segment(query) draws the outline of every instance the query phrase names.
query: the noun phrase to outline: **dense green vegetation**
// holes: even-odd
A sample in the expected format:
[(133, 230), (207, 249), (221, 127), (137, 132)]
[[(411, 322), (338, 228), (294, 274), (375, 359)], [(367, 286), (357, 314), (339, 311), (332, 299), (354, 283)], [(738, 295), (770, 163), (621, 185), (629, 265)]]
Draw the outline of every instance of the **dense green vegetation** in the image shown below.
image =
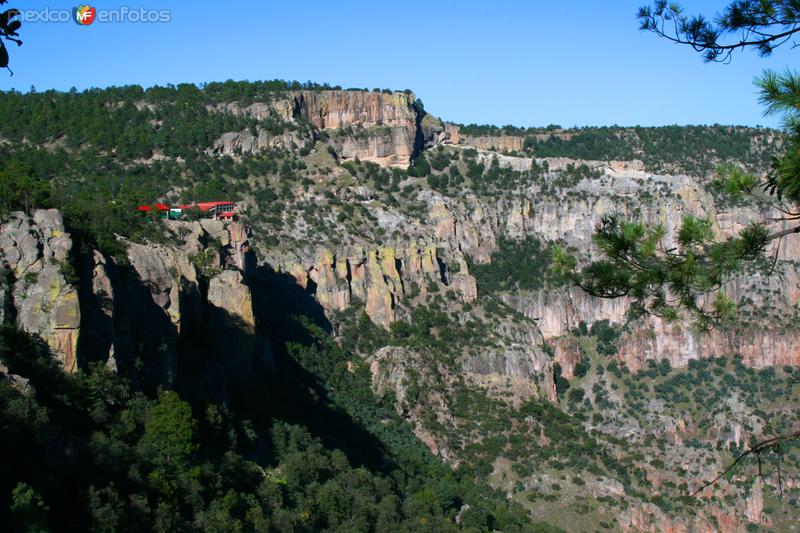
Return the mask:
[(27, 142), (32, 144), (57, 143), (69, 150), (88, 146), (111, 153), (121, 159), (146, 158), (157, 152), (173, 156), (186, 156), (191, 152), (209, 147), (221, 133), (254, 127), (258, 121), (229, 113), (211, 113), (207, 107), (223, 102), (245, 102), (255, 96), (269, 97), (272, 85), (261, 86), (242, 83), (226, 84), (210, 84), (202, 89), (192, 84), (181, 84), (175, 87), (155, 87), (147, 90), (134, 86), (85, 91), (30, 93), (6, 92), (0, 99), (0, 109), (7, 119), (0, 128), (0, 136), (11, 142)]
[(508, 135), (524, 137), (524, 152), (533, 157), (565, 157), (588, 160), (642, 160), (651, 172), (682, 172), (702, 177), (722, 162), (736, 161), (752, 170), (766, 171), (775, 151), (783, 145), (784, 137), (779, 131), (762, 128), (723, 125), (697, 126), (623, 127), (619, 126), (587, 127), (572, 129), (564, 129), (556, 125), (526, 128), (512, 126), (460, 125), (460, 133), (464, 135), (488, 135), (493, 136)]
[(701, 176), (714, 169), (722, 161), (736, 161), (753, 169), (763, 170), (769, 166), (774, 149), (774, 144), (782, 139), (780, 133), (770, 130), (714, 125), (710, 126), (678, 126), (621, 128), (615, 127), (585, 128), (566, 134), (558, 133), (526, 138), (525, 149), (537, 157), (566, 157), (591, 160), (624, 160), (641, 159), (649, 170), (665, 172), (675, 170)]
[(482, 293), (489, 294), (502, 291), (535, 290), (562, 283), (562, 279), (551, 270), (552, 256), (551, 246), (542, 244), (538, 239), (530, 237), (522, 240), (499, 239), (497, 250), (492, 253), (492, 262), (484, 264), (470, 264), (470, 272), (475, 276)]
[[(271, 102), (287, 90), (310, 89), (339, 89), (322, 84), (275, 81), (259, 82), (226, 82), (199, 85), (185, 84), (145, 89), (135, 86), (64, 92), (0, 92), (0, 108), (7, 118), (0, 127), (0, 168), (6, 169), (0, 174), (0, 211), (27, 210), (38, 207), (56, 207), (62, 211), (72, 232), (113, 256), (121, 250), (116, 234), (135, 240), (164, 240), (160, 226), (135, 211), (135, 205), (155, 202), (176, 203), (220, 199), (239, 201), (249, 197), (261, 207), (252, 214), (252, 221), (272, 230), (262, 232), (266, 244), (275, 244), (284, 228), (293, 226), (292, 209), (298, 193), (308, 192), (312, 177), (328, 174), (339, 163), (327, 134), (298, 119), (287, 121), (273, 113), (257, 118), (230, 110), (227, 106), (243, 108), (255, 102)], [(295, 134), (306, 143), (288, 148), (268, 148), (256, 154), (235, 153), (233, 157), (210, 153), (221, 133), (233, 131), (266, 132), (271, 135)], [(385, 200), (397, 203), (399, 181), (407, 176), (404, 170), (387, 171), (372, 163), (355, 161), (344, 166), (356, 180), (363, 180), (382, 193)], [(311, 216), (319, 225), (313, 233), (317, 239), (329, 242), (338, 238), (329, 224)], [(333, 159), (319, 161), (311, 151), (333, 152)], [(352, 213), (344, 213), (339, 218), (352, 221)], [(303, 205), (308, 216), (314, 205)], [(317, 164), (309, 168), (307, 161), (314, 160)], [(341, 207), (352, 209), (351, 203)]]
[(550, 125), (544, 128), (532, 127), (519, 127), (512, 125), (499, 126), (493, 125), (472, 123), (467, 125), (459, 124), (459, 132), (465, 135), (480, 136), (492, 136), (507, 135), (524, 136), (528, 134), (532, 134), (543, 131), (554, 131), (561, 130), (561, 127), (557, 125)]
[(0, 379), (0, 421), (3, 455), (16, 458), (0, 467), (3, 522), (13, 530), (173, 531), (194, 530), (225, 531), (256, 530), (293, 531), (439, 531), (456, 529), (455, 517), (464, 503), (471, 509), (460, 516), (461, 528), (468, 530), (545, 531), (526, 524), (526, 515), (468, 475), (454, 473), (430, 455), (398, 417), (371, 394), (367, 366), (355, 360), (356, 372), (347, 369), (351, 357), (333, 343), (324, 331), (304, 317), (291, 318), (278, 308), (269, 320), (281, 322), (281, 334), (274, 337), (281, 374), (256, 372), (228, 404), (202, 400), (179, 390), (148, 393), (136, 386), (138, 378), (113, 374), (100, 365), (72, 376), (66, 375), (26, 336), (4, 326), (0, 347), (0, 360), (13, 372), (31, 379), (24, 389)]

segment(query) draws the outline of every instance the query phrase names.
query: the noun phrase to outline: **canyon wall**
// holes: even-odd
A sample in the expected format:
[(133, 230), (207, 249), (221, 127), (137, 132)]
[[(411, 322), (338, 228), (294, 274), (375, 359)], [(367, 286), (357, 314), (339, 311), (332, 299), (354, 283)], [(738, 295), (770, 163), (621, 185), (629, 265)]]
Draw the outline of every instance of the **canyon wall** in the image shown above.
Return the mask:
[[(597, 257), (591, 239), (595, 227), (603, 215), (613, 213), (666, 227), (665, 246), (674, 246), (683, 215), (710, 216), (719, 239), (734, 235), (751, 221), (773, 215), (752, 205), (725, 207), (711, 194), (702, 179), (681, 175), (660, 175), (648, 173), (641, 161), (582, 161), (566, 158), (519, 157), (524, 138), (520, 136), (465, 135), (456, 125), (444, 123), (431, 115), (417, 115), (414, 94), (355, 91), (292, 91), (268, 103), (255, 103), (243, 109), (232, 103), (216, 111), (245, 114), (260, 120), (275, 116), (295, 124), (309, 123), (313, 130), (327, 134), (340, 160), (360, 159), (386, 166), (406, 166), (422, 136), (424, 147), (477, 148), (477, 161), (489, 167), (495, 158), (500, 166), (528, 176), (543, 175), (512, 195), (492, 200), (469, 193), (454, 197), (427, 190), (419, 191), (416, 200), (426, 206), (426, 218), (417, 222), (397, 207), (381, 204), (377, 224), (389, 230), (402, 229), (403, 235), (388, 245), (378, 246), (370, 238), (338, 249), (305, 247), (281, 252), (268, 251), (268, 261), (281, 270), (292, 273), (302, 287), (308, 287), (325, 309), (342, 311), (354, 303), (362, 304), (373, 321), (385, 327), (397, 319), (397, 304), (407, 296), (411, 283), (418, 285), (424, 298), (428, 280), (457, 291), (465, 302), (474, 301), (481, 288), (467, 270), (467, 259), (479, 264), (489, 262), (501, 239), (534, 237), (543, 241), (558, 242), (581, 252), (586, 260)], [(721, 329), (700, 335), (688, 323), (666, 324), (654, 317), (630, 324), (619, 340), (618, 358), (632, 369), (642, 368), (647, 359), (669, 359), (674, 366), (684, 366), (692, 359), (738, 352), (749, 365), (798, 364), (800, 337), (762, 316), (735, 336)], [(532, 293), (520, 292), (502, 295), (502, 300), (536, 322), (545, 341), (567, 337), (582, 321), (589, 326), (603, 319), (622, 326), (631, 301), (593, 299), (575, 288), (552, 288)], [(795, 261), (800, 260), (800, 236), (788, 236), (775, 251), (778, 261), (775, 276), (750, 273), (732, 282), (725, 290), (740, 306), (743, 315), (755, 314), (759, 308), (769, 308), (786, 317), (793, 316), (800, 297)], [(272, 146), (290, 148), (315, 140), (318, 133), (296, 130), (277, 135), (262, 131), (225, 133), (213, 149), (222, 153), (249, 152)], [(573, 168), (584, 165), (596, 176), (554, 193), (547, 183)]]
[[(648, 173), (639, 161), (577, 161), (564, 158), (533, 159), (499, 155), (499, 163), (510, 168), (547, 168), (542, 184), (531, 183), (520, 195), (493, 200), (468, 194), (456, 198), (423, 189), (415, 198), (426, 207), (426, 216), (417, 224), (397, 208), (382, 204), (379, 219), (403, 220), (404, 241), (390, 247), (375, 247), (365, 240), (361, 250), (294, 251), (293, 257), (276, 259), (276, 264), (293, 273), (304, 287), (310, 278), (316, 285), (316, 294), (324, 308), (342, 310), (355, 301), (365, 302), (368, 315), (377, 323), (386, 326), (397, 318), (392, 310), (404, 296), (409, 282), (421, 271), (430, 279), (457, 289), (465, 301), (472, 301), (482, 288), (467, 271), (465, 258), (477, 263), (489, 263), (500, 239), (536, 238), (546, 242), (557, 242), (577, 251), (585, 260), (598, 257), (591, 237), (602, 216), (611, 213), (665, 227), (665, 247), (675, 246), (683, 215), (708, 216), (719, 239), (735, 235), (749, 223), (776, 215), (752, 205), (721, 207), (700, 180), (683, 175), (665, 176)], [(654, 317), (631, 323), (619, 340), (618, 358), (634, 370), (644, 367), (646, 359), (669, 359), (673, 366), (685, 366), (690, 359), (740, 353), (748, 365), (798, 365), (800, 337), (788, 328), (800, 300), (800, 284), (796, 265), (800, 258), (800, 236), (790, 235), (767, 251), (776, 254), (777, 264), (771, 275), (754, 270), (732, 279), (724, 290), (739, 306), (743, 322), (728, 330), (721, 328), (702, 335), (688, 323), (667, 324)], [(502, 300), (536, 322), (545, 341), (568, 336), (582, 321), (589, 326), (606, 319), (618, 326), (626, 323), (630, 299), (595, 299), (576, 288), (554, 287), (534, 292), (519, 291), (501, 295)], [(563, 194), (540, 194), (544, 186), (562, 171), (582, 163), (600, 177), (582, 180)], [(758, 316), (764, 308), (783, 320)], [(448, 265), (463, 264), (458, 274), (451, 273)], [(496, 156), (488, 152), (478, 154), (486, 158)], [(772, 230), (788, 227), (777, 223)]]
[[(254, 361), (269, 365), (269, 347), (254, 343), (255, 324), (251, 291), (244, 281), (248, 245), (246, 228), (234, 222), (225, 224), (215, 221), (169, 223), (185, 235), (181, 246), (127, 243), (123, 266), (94, 249), (77, 249), (65, 229), (60, 212), (53, 210), (37, 210), (31, 216), (15, 211), (0, 229), (0, 256), (7, 275), (0, 286), (1, 319), (27, 332), (70, 373), (91, 362), (99, 361), (114, 369), (145, 363), (143, 369), (154, 382), (174, 387), (182, 373), (193, 365), (201, 367), (210, 361), (225, 374), (246, 377)], [(196, 359), (187, 367), (182, 367), (180, 360), (188, 345), (196, 346)], [(213, 341), (204, 346), (199, 338), (209, 338)], [(228, 354), (220, 361), (216, 353)], [(217, 379), (217, 387), (225, 384)]]
[(397, 319), (395, 310), (399, 301), (411, 295), (424, 301), (427, 297), (429, 282), (442, 287), (455, 289), (464, 303), (474, 301), (477, 297), (477, 289), (474, 277), (469, 274), (467, 265), (462, 256), (446, 259), (456, 261), (459, 266), (457, 272), (450, 272), (444, 259), (440, 257), (436, 245), (412, 241), (404, 246), (384, 246), (365, 249), (361, 247), (338, 250), (322, 249), (304, 259), (293, 255), (278, 257), (271, 259), (278, 268), (294, 276), (300, 286), (312, 293), (326, 310), (343, 311), (355, 301), (364, 306), (368, 315), (377, 325), (388, 326)]
[[(214, 111), (249, 116), (259, 120), (277, 118), (293, 125), (301, 121), (309, 124), (328, 135), (340, 159), (371, 161), (383, 167), (407, 167), (414, 152), (417, 140), (417, 113), (414, 107), (415, 97), (413, 93), (396, 92), (390, 93), (379, 92), (330, 90), (316, 91), (289, 91), (275, 101), (268, 103), (255, 103), (243, 108), (233, 103), (218, 107)], [(315, 142), (315, 130), (285, 131), (280, 134), (269, 133), (259, 125), (255, 131), (229, 132), (224, 134), (210, 147), (209, 152), (230, 155), (242, 153), (254, 153), (264, 149), (277, 147), (291, 149)]]
[(3, 311), (2, 321), (16, 321), (21, 329), (34, 335), (59, 362), (67, 372), (77, 371), (77, 350), (81, 317), (78, 301), (78, 293), (73, 282), (67, 279), (72, 243), (70, 236), (65, 231), (61, 214), (55, 210), (35, 210), (32, 217), (20, 212), (14, 212), (0, 229), (0, 255), (7, 277), (4, 281), (4, 288), (0, 295)]

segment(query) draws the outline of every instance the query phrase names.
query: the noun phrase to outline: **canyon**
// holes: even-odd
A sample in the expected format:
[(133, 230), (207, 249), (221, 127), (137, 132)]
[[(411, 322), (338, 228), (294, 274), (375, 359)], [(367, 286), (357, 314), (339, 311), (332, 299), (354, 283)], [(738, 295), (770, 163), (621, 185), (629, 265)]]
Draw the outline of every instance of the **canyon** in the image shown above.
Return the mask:
[[(641, 160), (585, 159), (537, 154), (528, 139), (549, 139), (545, 130), (528, 137), (448, 123), (424, 111), (412, 92), (291, 89), (259, 98), (205, 102), (203, 109), (231, 130), (219, 131), (187, 161), (156, 151), (144, 164), (151, 168), (169, 159), (180, 170), (154, 201), (177, 203), (191, 191), (212, 190), (235, 196), (238, 220), (153, 220), (158, 239), (113, 234), (116, 253), (93, 243), (82, 228), (70, 233), (70, 213), (48, 208), (11, 212), (0, 226), (0, 259), (7, 272), (0, 285), (0, 320), (29, 334), (72, 375), (99, 364), (121, 375), (140, 372), (150, 387), (180, 390), (207, 401), (229, 402), (235, 389), (261, 371), (278, 375), (288, 367), (282, 335), (270, 330), (274, 313), (302, 315), (350, 357), (343, 373), (365, 376), (373, 394), (405, 422), (433, 457), (454, 469), (471, 468), (494, 488), (536, 516), (552, 516), (565, 529), (582, 504), (597, 518), (626, 531), (747, 531), (748, 525), (781, 530), (796, 507), (779, 489), (795, 496), (798, 486), (794, 462), (781, 474), (736, 473), (687, 502), (686, 491), (717, 473), (748, 442), (796, 422), (792, 381), (800, 364), (800, 234), (772, 242), (764, 257), (730, 278), (723, 289), (738, 307), (735, 319), (702, 333), (687, 319), (671, 323), (654, 316), (630, 317), (631, 298), (600, 299), (550, 275), (550, 246), (559, 245), (585, 264), (601, 256), (591, 238), (604, 214), (664, 226), (664, 247), (675, 247), (684, 215), (708, 218), (719, 241), (735, 236), (752, 221), (776, 218), (777, 212), (749, 200), (730, 201), (715, 188), (714, 173), (667, 172)], [(762, 149), (778, 137), (753, 130), (754, 155), (740, 164), (759, 172)], [(27, 378), (0, 366), (0, 376), (22, 390)], [(198, 180), (186, 169), (199, 161), (211, 169)], [(598, 463), (574, 459), (582, 445)], [(213, 176), (223, 175), (219, 189), (202, 189)], [(138, 109), (159, 117), (159, 102)], [(539, 280), (521, 274), (541, 266)], [(557, 132), (566, 142), (581, 134)], [(788, 222), (776, 222), (771, 230), (788, 229)], [(519, 258), (521, 248), (537, 252)]]

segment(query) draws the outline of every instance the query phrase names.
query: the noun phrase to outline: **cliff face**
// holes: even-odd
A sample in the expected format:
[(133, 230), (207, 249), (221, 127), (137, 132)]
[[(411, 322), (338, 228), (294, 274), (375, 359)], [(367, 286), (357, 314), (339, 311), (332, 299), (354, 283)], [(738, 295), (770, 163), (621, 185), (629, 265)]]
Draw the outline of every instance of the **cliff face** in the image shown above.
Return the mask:
[(254, 133), (246, 129), (240, 132), (227, 132), (215, 141), (208, 153), (214, 154), (227, 155), (254, 154), (266, 149), (284, 149), (291, 150), (301, 147), (309, 141), (313, 141), (313, 137), (309, 137), (297, 132), (286, 132), (276, 135), (258, 127)]
[[(356, 159), (373, 162), (383, 167), (407, 167), (415, 149), (417, 133), (417, 114), (414, 108), (415, 96), (410, 93), (391, 93), (356, 91), (325, 90), (321, 91), (293, 91), (270, 103), (256, 103), (244, 108), (234, 104), (218, 107), (215, 111), (249, 116), (261, 120), (273, 117), (294, 124), (302, 121), (329, 135), (338, 157), (342, 160)], [(240, 153), (255, 153), (267, 148), (278, 148), (293, 149), (315, 141), (316, 133), (310, 130), (286, 131), (280, 134), (270, 133), (259, 125), (252, 131), (228, 132), (221, 136), (210, 149), (210, 153), (233, 155)]]
[(524, 138), (517, 136), (508, 136), (504, 135), (494, 136), (481, 136), (459, 135), (459, 144), (468, 147), (473, 147), (480, 150), (488, 150), (501, 153), (522, 151)]
[(472, 148), (483, 151), (490, 151), (499, 155), (512, 152), (519, 152), (523, 150), (524, 142), (524, 137), (509, 135), (473, 135), (462, 133), (458, 125), (443, 123), (437, 119), (429, 122), (428, 128), (423, 121), (423, 132), (426, 139), (431, 146), (435, 146), (439, 144), (457, 146), (465, 148)]
[(293, 275), (300, 286), (311, 292), (325, 309), (340, 311), (347, 309), (354, 300), (363, 305), (369, 317), (377, 324), (387, 326), (396, 320), (395, 310), (399, 301), (411, 293), (413, 286), (424, 299), (430, 282), (444, 288), (450, 287), (457, 290), (463, 302), (472, 302), (477, 296), (476, 280), (470, 274), (462, 256), (457, 261), (459, 272), (450, 273), (446, 263), (439, 255), (436, 246), (412, 241), (403, 247), (385, 246), (368, 249), (358, 247), (333, 251), (325, 248), (305, 260), (296, 256), (280, 257), (273, 259), (280, 269)]
[[(720, 239), (735, 235), (752, 220), (778, 216), (751, 206), (740, 206), (734, 209), (715, 207), (715, 201), (698, 180), (684, 176), (663, 176), (647, 174), (639, 162), (589, 162), (582, 162), (600, 175), (597, 179), (579, 181), (572, 192), (564, 196), (540, 195), (538, 187), (532, 187), (516, 200), (501, 199), (494, 203), (469, 196), (459, 200), (433, 195), (427, 197), (429, 233), (446, 256), (452, 249), (462, 252), (477, 263), (488, 262), (500, 238), (518, 239), (528, 236), (561, 243), (591, 257), (596, 257), (591, 238), (595, 227), (603, 215), (613, 212), (651, 224), (662, 224), (666, 231), (665, 245), (674, 246), (683, 215), (709, 216)], [(619, 340), (619, 358), (633, 370), (642, 368), (646, 359), (668, 359), (676, 367), (685, 366), (690, 359), (739, 353), (750, 366), (797, 365), (800, 354), (800, 340), (789, 325), (800, 300), (800, 279), (796, 265), (800, 257), (800, 236), (791, 235), (767, 252), (777, 257), (776, 268), (769, 274), (754, 270), (732, 279), (724, 290), (740, 306), (740, 315), (745, 323), (700, 334), (687, 323), (669, 325), (654, 317), (632, 324)], [(593, 298), (574, 286), (529, 292), (521, 291), (500, 295), (505, 302), (536, 322), (544, 338), (549, 341), (567, 335), (582, 322), (590, 326), (603, 319), (619, 325), (625, 324), (630, 301), (626, 298), (610, 299)], [(539, 159), (535, 163), (553, 170), (565, 169), (581, 162), (565, 159)], [(530, 159), (498, 156), (501, 166), (530, 168), (535, 162)], [(771, 309), (775, 318), (758, 317), (759, 309)], [(773, 231), (785, 228), (781, 223), (773, 225)]]
[(294, 107), (293, 114), (307, 120), (320, 129), (341, 129), (349, 126), (360, 125), (366, 127), (373, 127), (382, 125), (408, 127), (415, 127), (416, 115), (413, 105), (415, 100), (413, 93), (386, 93), (359, 91), (347, 91), (330, 90), (326, 91), (301, 91), (294, 94)]
[(294, 95), (293, 115), (312, 123), (317, 129), (333, 132), (332, 138), (338, 149), (339, 157), (346, 160), (358, 158), (362, 160), (374, 162), (382, 166), (406, 167), (414, 151), (417, 126), (417, 115), (413, 107), (415, 99), (414, 94), (396, 93), (389, 94), (359, 91), (303, 91)]
[(77, 368), (77, 349), (81, 317), (77, 291), (72, 283), (66, 279), (64, 272), (68, 271), (72, 241), (65, 231), (60, 213), (55, 210), (36, 210), (31, 217), (19, 212), (12, 213), (10, 218), (0, 229), (0, 258), (7, 272), (10, 283), (0, 293), (4, 310), (3, 320), (15, 319), (21, 329), (38, 337), (68, 372), (74, 372)]
[[(246, 376), (254, 360), (270, 365), (269, 348), (256, 344), (252, 295), (242, 276), (246, 265), (247, 243), (246, 230), (240, 224), (211, 221), (173, 224), (181, 227), (186, 238), (180, 246), (127, 243), (125, 266), (121, 266), (96, 250), (76, 251), (58, 210), (37, 210), (31, 217), (16, 211), (3, 226), (0, 236), (0, 257), (8, 274), (0, 286), (4, 322), (16, 322), (18, 328), (35, 335), (69, 373), (76, 371), (80, 365), (99, 360), (116, 369), (136, 364), (137, 357), (146, 363), (145, 372), (156, 381), (174, 387), (184, 369), (180, 363), (181, 347), (199, 336), (213, 341), (197, 350), (206, 358), (215, 353), (228, 353), (222, 368), (239, 376)], [(203, 265), (209, 272), (199, 273), (195, 265), (197, 255), (207, 258)]]
[(271, 360), (268, 347), (256, 341), (252, 293), (244, 279), (250, 268), (247, 229), (238, 223), (203, 220), (199, 222), (173, 222), (170, 229), (183, 238), (176, 246), (128, 243), (127, 255), (131, 270), (122, 277), (121, 296), (128, 300), (124, 308), (132, 310), (117, 319), (130, 334), (120, 339), (116, 354), (117, 359), (128, 360), (143, 345), (158, 356), (151, 364), (168, 384), (175, 381), (188, 369), (180, 367), (180, 353), (194, 353), (187, 359), (192, 372), (196, 374), (206, 364), (213, 368), (200, 377), (209, 381), (209, 387), (225, 384), (213, 378), (214, 369), (244, 379), (255, 361), (269, 366)]
[(639, 371), (648, 359), (657, 360), (668, 359), (673, 367), (685, 367), (690, 360), (704, 358), (726, 356), (732, 354), (741, 355), (745, 364), (755, 368), (762, 368), (770, 366), (800, 366), (800, 333), (781, 329), (769, 329), (755, 325), (749, 327), (726, 330), (717, 329), (705, 334), (695, 332), (688, 325), (669, 325), (656, 318), (649, 318), (631, 331), (624, 333), (618, 345), (618, 359), (633, 371)]
[[(376, 216), (376, 228), (366, 228), (367, 236), (357, 240), (357, 245), (336, 247), (308, 247), (301, 244), (308, 236), (298, 233), (292, 252), (268, 252), (268, 262), (295, 276), (302, 287), (308, 287), (325, 309), (341, 311), (353, 305), (363, 306), (375, 323), (386, 326), (398, 319), (397, 308), (416, 285), (424, 299), (429, 282), (460, 295), (463, 302), (473, 302), (482, 289), (468, 270), (466, 258), (478, 264), (490, 262), (500, 240), (534, 238), (547, 242), (557, 242), (577, 250), (586, 259), (597, 257), (592, 241), (593, 230), (604, 214), (615, 213), (665, 227), (665, 246), (674, 246), (683, 215), (709, 216), (720, 239), (736, 234), (750, 221), (772, 216), (749, 204), (732, 208), (719, 205), (702, 181), (683, 175), (659, 175), (648, 173), (639, 161), (580, 161), (563, 158), (532, 159), (482, 151), (475, 158), (488, 167), (495, 159), (501, 168), (544, 175), (537, 181), (531, 180), (513, 195), (482, 197), (473, 194), (449, 195), (421, 189), (412, 200), (420, 207), (418, 219), (397, 205), (372, 201), (370, 205)], [(748, 366), (797, 365), (800, 346), (797, 335), (785, 327), (800, 301), (800, 284), (796, 264), (800, 257), (800, 237), (792, 235), (773, 250), (779, 259), (772, 275), (750, 271), (726, 284), (725, 292), (739, 304), (742, 317), (756, 316), (759, 308), (770, 308), (783, 322), (762, 317), (736, 327), (737, 335), (723, 328), (701, 335), (687, 323), (668, 325), (653, 317), (630, 324), (618, 341), (617, 358), (633, 370), (643, 368), (647, 359), (667, 359), (676, 367), (686, 366), (689, 360), (735, 353), (741, 354)], [(499, 295), (501, 300), (535, 322), (547, 342), (567, 336), (583, 322), (589, 327), (605, 319), (617, 326), (627, 323), (628, 299), (596, 299), (573, 287), (552, 287), (534, 292), (516, 291)], [(592, 177), (577, 179), (571, 189), (553, 194), (552, 183), (583, 165)], [(389, 245), (375, 245), (381, 237), (368, 238), (372, 230), (396, 235)], [(346, 188), (339, 191), (343, 201), (356, 202), (363, 192), (349, 193)]]

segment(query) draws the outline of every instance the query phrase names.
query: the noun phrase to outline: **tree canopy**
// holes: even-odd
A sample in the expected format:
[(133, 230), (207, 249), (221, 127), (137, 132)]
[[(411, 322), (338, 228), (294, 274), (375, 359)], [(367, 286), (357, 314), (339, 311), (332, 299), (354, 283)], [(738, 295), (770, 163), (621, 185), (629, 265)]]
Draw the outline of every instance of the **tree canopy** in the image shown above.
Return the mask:
[(702, 15), (687, 16), (679, 3), (658, 0), (651, 6), (640, 7), (638, 15), (643, 30), (650, 31), (676, 43), (689, 45), (702, 54), (706, 61), (729, 61), (734, 51), (750, 48), (755, 48), (761, 56), (768, 56), (777, 47), (791, 40), (796, 32), (800, 30), (800, 4), (795, 0), (734, 0), (712, 19)]

